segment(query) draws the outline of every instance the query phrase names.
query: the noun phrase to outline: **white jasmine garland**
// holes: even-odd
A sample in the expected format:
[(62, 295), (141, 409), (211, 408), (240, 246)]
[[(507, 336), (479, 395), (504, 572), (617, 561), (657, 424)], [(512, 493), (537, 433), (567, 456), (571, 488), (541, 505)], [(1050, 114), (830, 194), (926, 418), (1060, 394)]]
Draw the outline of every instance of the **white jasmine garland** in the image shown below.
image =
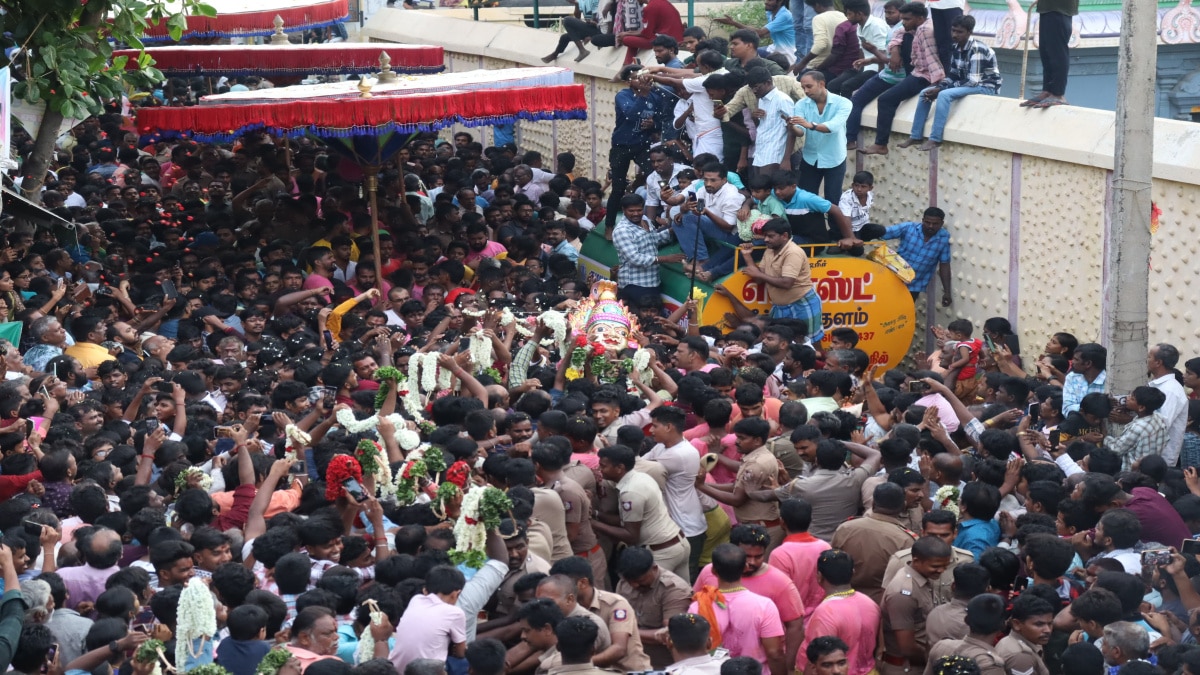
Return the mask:
[(632, 360), (633, 362), (633, 368), (640, 373), (648, 369), (651, 355), (649, 350), (644, 348), (639, 348), (635, 353)]
[(484, 310), (473, 310), (465, 308), (460, 310), (463, 316), (478, 319), (484, 317), (486, 313)]
[(285, 427), (285, 432), (286, 442), (284, 459), (294, 460), (298, 450), (307, 447), (311, 444), (311, 436), (306, 432), (300, 429), (295, 424), (290, 424)]
[(438, 387), (438, 377), (437, 354), (425, 353), (427, 354), (414, 354), (410, 360), (416, 360), (421, 362), (421, 378), (419, 381), (422, 389), (427, 393), (437, 391)]
[(542, 324), (552, 331), (555, 344), (559, 345), (561, 353), (565, 354), (567, 345), (566, 342), (568, 333), (567, 326), (567, 318), (564, 313), (552, 310), (548, 310), (539, 316), (538, 319)]
[(191, 653), (193, 641), (200, 640), (200, 644), (216, 635), (217, 631), (216, 613), (212, 593), (199, 577), (192, 577), (181, 593), (177, 604), (176, 651), (176, 662), (181, 670), (186, 669), (190, 656), (194, 658), (197, 654)]
[(396, 433), (396, 441), (400, 448), (406, 451), (410, 451), (415, 449), (420, 446), (421, 441), (420, 436), (417, 432), (410, 430), (403, 426), (398, 426)]
[(371, 629), (372, 625), (382, 625), (384, 614), (378, 607), (377, 603), (373, 600), (368, 600), (363, 604), (368, 607), (371, 621), (370, 624), (365, 627), (360, 635), (359, 640), (354, 657), (355, 664), (360, 664), (365, 662), (374, 658), (374, 653), (375, 641), (371, 633)]
[[(463, 551), (486, 550), (486, 527), (479, 517), (479, 509), (483, 494), (485, 490), (473, 486), (464, 496), (460, 508), (460, 515), (453, 528), (456, 542), (456, 550)], [(469, 519), (472, 524), (467, 524)]]
[(347, 408), (341, 408), (336, 415), (336, 419), (339, 425), (345, 430), (350, 433), (357, 434), (375, 430), (378, 425), (379, 419), (377, 413), (364, 420), (357, 420), (352, 410)]
[(469, 352), (473, 363), (477, 371), (490, 367), (494, 359), (494, 353), (492, 340), (481, 331), (477, 331), (470, 336), (469, 347)]
[(436, 362), (437, 358), (436, 355), (430, 354), (434, 357), (431, 365), (426, 366), (437, 373), (437, 377), (436, 390), (430, 391), (442, 391), (450, 389), (452, 384), (452, 375), (449, 369), (443, 368), (439, 368)]

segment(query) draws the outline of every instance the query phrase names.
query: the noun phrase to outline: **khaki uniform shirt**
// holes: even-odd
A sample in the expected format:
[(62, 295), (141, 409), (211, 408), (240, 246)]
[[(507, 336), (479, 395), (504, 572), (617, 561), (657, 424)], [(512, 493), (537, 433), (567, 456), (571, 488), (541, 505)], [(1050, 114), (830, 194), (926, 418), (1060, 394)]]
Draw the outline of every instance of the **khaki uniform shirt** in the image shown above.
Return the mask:
[(616, 593), (595, 589), (591, 603), (588, 609), (607, 623), (609, 633), (614, 636), (624, 634), (629, 636), (626, 646), (626, 655), (614, 665), (622, 672), (634, 672), (648, 670), (651, 666), (650, 660), (644, 651), (638, 628), (638, 620), (635, 612), (629, 601)]
[[(670, 618), (677, 614), (686, 612), (692, 600), (692, 588), (685, 580), (670, 571), (659, 568), (659, 578), (650, 590), (636, 589), (623, 579), (619, 580), (616, 589), (618, 595), (626, 598), (636, 613), (638, 628), (648, 630), (655, 630), (666, 627)], [(670, 652), (664, 645), (644, 644), (645, 651), (650, 658), (653, 668), (662, 669), (671, 663), (672, 658)]]
[[(938, 579), (933, 581), (935, 592), (939, 599), (940, 603), (949, 603), (953, 598), (952, 588), (953, 580), (953, 571), (958, 565), (975, 562), (974, 556), (971, 552), (964, 549), (953, 547), (951, 561), (945, 572)], [(883, 583), (885, 587), (898, 572), (907, 567), (912, 558), (911, 549), (905, 549), (895, 553), (888, 562), (883, 577)]]
[(896, 657), (902, 657), (902, 652), (896, 639), (894, 631), (904, 630), (914, 632), (916, 641), (922, 650), (927, 650), (929, 646), (926, 631), (927, 617), (938, 604), (929, 579), (913, 571), (910, 567), (896, 576), (884, 591), (881, 606), (881, 623), (885, 654)]
[(552, 546), (553, 534), (550, 526), (546, 523), (535, 519), (531, 519), (527, 528), (527, 538), (529, 551), (543, 560), (550, 561), (553, 555), (553, 550)]
[(847, 521), (838, 527), (831, 540), (831, 546), (848, 552), (854, 561), (854, 572), (851, 584), (854, 589), (869, 596), (877, 602), (881, 601), (883, 595), (885, 572), (892, 557), (897, 551), (910, 548), (917, 536), (902, 526), (896, 518), (873, 513), (868, 516)]
[(967, 637), (969, 630), (965, 622), (966, 618), (967, 602), (960, 599), (954, 599), (949, 603), (940, 605), (932, 610), (926, 620), (926, 630), (930, 644), (936, 644), (942, 640), (960, 640)]
[(617, 485), (619, 505), (618, 510), (621, 523), (636, 522), (641, 524), (638, 545), (647, 546), (665, 543), (680, 535), (679, 527), (670, 517), (662, 492), (652, 478), (646, 474), (635, 470), (627, 473)]
[(495, 612), (496, 617), (507, 616), (515, 610), (516, 596), (513, 587), (520, 578), (529, 573), (539, 573), (548, 574), (551, 566), (549, 562), (531, 553), (523, 565), (515, 570), (509, 569), (496, 593), (497, 599), (497, 606)]
[(1013, 675), (1049, 675), (1048, 669), (1044, 662), (1043, 648), (1026, 641), (1015, 630), (996, 644), (995, 651), (1004, 661), (1005, 668)]
[(579, 528), (577, 536), (569, 542), (573, 553), (580, 554), (585, 554), (591, 551), (597, 544), (597, 539), (591, 525), (591, 504), (586, 493), (580, 484), (569, 478), (564, 476), (550, 487), (562, 498), (565, 520), (565, 525), (579, 522)]
[(788, 474), (790, 479), (796, 479), (805, 472), (805, 462), (796, 451), (794, 445), (790, 440), (790, 434), (785, 434), (768, 440), (767, 446), (775, 457), (779, 460)]
[(588, 497), (589, 501), (592, 505), (596, 505), (598, 500), (598, 480), (595, 472), (590, 468), (578, 460), (574, 460), (563, 468), (563, 474), (575, 481), (583, 488)]
[(840, 470), (816, 469), (811, 476), (798, 478), (775, 490), (780, 499), (803, 498), (812, 505), (813, 513), (809, 533), (825, 541), (830, 541), (838, 527), (860, 513), (860, 489), (862, 482), (870, 477), (869, 468), (858, 467), (850, 470)]
[[(774, 489), (778, 488), (777, 476), (778, 468), (775, 457), (765, 444), (745, 455), (736, 476), (735, 485), (742, 484), (749, 491)], [(776, 521), (780, 519), (778, 502), (760, 502), (749, 500), (743, 505), (733, 507), (738, 522), (755, 521)]]
[(969, 636), (964, 639), (944, 640), (934, 645), (930, 651), (923, 675), (932, 675), (934, 666), (939, 659), (947, 656), (958, 655), (973, 659), (979, 667), (980, 675), (1008, 675), (1005, 669), (1005, 662), (991, 645), (974, 637)]
[(777, 252), (769, 248), (764, 252), (760, 267), (763, 272), (770, 276), (803, 280), (801, 284), (785, 289), (766, 284), (766, 293), (768, 301), (777, 306), (789, 305), (798, 301), (813, 289), (809, 260), (804, 250), (794, 242), (789, 241)]
[(552, 533), (552, 562), (568, 557), (572, 554), (566, 531), (565, 508), (563, 501), (556, 491), (547, 488), (535, 487), (531, 489), (534, 495), (533, 516), (549, 525)]
[(586, 618), (597, 626), (598, 632), (595, 644), (595, 652), (598, 653), (610, 647), (612, 643), (611, 634), (606, 623), (599, 617), (577, 602), (574, 608), (568, 615), (568, 617), (581, 617)]

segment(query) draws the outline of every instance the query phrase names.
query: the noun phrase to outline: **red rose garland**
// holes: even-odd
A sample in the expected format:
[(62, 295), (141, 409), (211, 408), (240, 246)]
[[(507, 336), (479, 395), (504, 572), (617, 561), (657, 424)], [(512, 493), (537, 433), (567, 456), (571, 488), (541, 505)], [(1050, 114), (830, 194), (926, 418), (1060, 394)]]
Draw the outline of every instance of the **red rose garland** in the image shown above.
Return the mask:
[(461, 490), (465, 490), (470, 474), (470, 467), (464, 460), (458, 460), (448, 469), (445, 475), (446, 480), (456, 485)]
[(331, 460), (326, 473), (326, 499), (333, 502), (346, 493), (342, 483), (348, 479), (352, 478), (362, 484), (362, 469), (359, 463), (354, 457), (347, 455), (337, 455)]

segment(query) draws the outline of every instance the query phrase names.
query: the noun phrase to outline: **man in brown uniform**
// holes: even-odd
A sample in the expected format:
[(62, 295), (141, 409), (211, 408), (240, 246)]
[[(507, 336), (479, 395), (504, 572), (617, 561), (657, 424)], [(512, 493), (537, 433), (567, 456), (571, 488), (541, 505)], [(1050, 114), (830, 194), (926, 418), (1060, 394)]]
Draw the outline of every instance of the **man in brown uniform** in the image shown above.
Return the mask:
[(594, 655), (593, 662), (604, 667), (611, 667), (624, 672), (644, 671), (650, 669), (651, 663), (643, 648), (636, 613), (628, 601), (616, 593), (595, 589), (590, 565), (583, 558), (571, 557), (557, 562), (551, 569), (551, 573), (564, 575), (574, 580), (579, 603), (604, 620), (611, 634), (612, 645), (603, 652)]
[(1008, 675), (1002, 658), (998, 655), (993, 646), (1005, 627), (1004, 602), (997, 594), (981, 594), (972, 599), (968, 605), (966, 621), (969, 632), (966, 638), (943, 640), (934, 645), (930, 651), (928, 660), (925, 666), (924, 675), (933, 675), (935, 665), (940, 658), (947, 656), (960, 656), (973, 659), (979, 667), (980, 675)]
[[(913, 558), (909, 566), (899, 573), (885, 589), (881, 605), (881, 623), (884, 651), (878, 665), (881, 675), (909, 675), (915, 668), (924, 667), (929, 646), (926, 635), (926, 617), (938, 605), (931, 582), (939, 577), (949, 563), (951, 553), (950, 546), (940, 539), (925, 536), (913, 544)], [(876, 508), (880, 504), (881, 494), (878, 488), (875, 494)]]
[(1032, 594), (1022, 593), (1013, 602), (1011, 616), (1011, 632), (996, 645), (995, 651), (1004, 661), (1005, 668), (1013, 675), (1049, 675), (1049, 671), (1044, 661), (1043, 648), (1048, 642), (1051, 636), (1056, 608), (1047, 600)]
[(778, 461), (766, 445), (770, 435), (770, 423), (760, 418), (749, 418), (738, 421), (732, 430), (737, 439), (737, 447), (743, 454), (742, 464), (733, 484), (714, 484), (704, 483), (704, 473), (698, 474), (696, 485), (699, 491), (721, 502), (732, 506), (738, 523), (764, 526), (771, 538), (771, 550), (783, 541), (783, 530), (777, 502), (750, 500), (749, 493), (759, 491), (774, 491), (778, 486)]
[(878, 485), (874, 493), (874, 509), (871, 514), (845, 522), (837, 528), (831, 541), (832, 548), (846, 550), (855, 562), (854, 575), (851, 584), (854, 589), (867, 595), (877, 602), (883, 598), (883, 578), (890, 559), (897, 551), (909, 548), (916, 538), (915, 534), (903, 527), (896, 518), (903, 509), (905, 501), (904, 489), (890, 482)]
[[(953, 598), (952, 586), (953, 582), (953, 570), (959, 565), (975, 562), (974, 555), (969, 551), (951, 546), (957, 535), (957, 517), (954, 513), (944, 510), (935, 510), (923, 515), (920, 537), (933, 536), (943, 540), (952, 547), (952, 556), (950, 566), (934, 584), (937, 596), (942, 603), (949, 603)], [(888, 562), (883, 579), (883, 585), (885, 588), (898, 571), (905, 568), (910, 561), (912, 554), (910, 549), (905, 549), (895, 553)]]
[(632, 449), (621, 445), (602, 449), (599, 454), (600, 470), (605, 479), (614, 483), (618, 491), (619, 510), (617, 519), (602, 512), (592, 524), (595, 531), (631, 546), (645, 546), (653, 553), (656, 561), (660, 566), (681, 576), (688, 575), (690, 546), (677, 525), (671, 518), (661, 491), (650, 477), (634, 469), (636, 457)]
[(526, 532), (522, 529), (518, 529), (515, 533), (505, 539), (505, 543), (508, 550), (508, 558), (509, 571), (505, 576), (500, 587), (496, 592), (497, 606), (494, 612), (495, 617), (507, 616), (515, 611), (516, 605), (516, 595), (513, 587), (519, 579), (529, 572), (549, 573), (550, 563), (530, 553), (529, 554)]
[(639, 634), (653, 668), (657, 670), (663, 670), (674, 661), (667, 645), (667, 630), (670, 617), (686, 612), (692, 599), (692, 589), (687, 582), (674, 573), (662, 569), (655, 564), (652, 554), (648, 550), (640, 548), (628, 548), (621, 554), (618, 572), (620, 576), (616, 589), (617, 594), (627, 599), (636, 613)]
[(538, 443), (533, 446), (531, 453), (537, 472), (537, 477), (541, 484), (557, 493), (563, 502), (565, 525), (565, 531), (560, 534), (569, 541), (573, 555), (587, 559), (593, 568), (594, 575), (606, 588), (608, 573), (607, 562), (591, 524), (591, 504), (583, 488), (575, 481), (565, 476), (563, 470), (567, 457), (556, 446), (546, 443)]
[(552, 534), (552, 557), (551, 562), (571, 555), (571, 548), (567, 536), (565, 517), (565, 507), (561, 498), (553, 489), (537, 486), (537, 471), (533, 461), (522, 458), (515, 458), (505, 464), (505, 475), (509, 487), (522, 486), (529, 488), (534, 493), (533, 518), (549, 524)]
[(576, 617), (567, 617), (560, 622), (555, 630), (557, 641), (556, 647), (560, 656), (560, 664), (549, 668), (548, 675), (613, 675), (615, 671), (607, 670), (595, 666), (592, 661), (595, 625)]
[[(956, 566), (953, 572), (953, 599), (948, 603), (942, 604), (934, 608), (927, 617), (926, 630), (929, 644), (936, 644), (942, 640), (967, 638), (968, 628), (965, 620), (969, 603), (972, 598), (987, 592), (991, 581), (989, 571), (980, 565), (973, 563)], [(944, 571), (941, 578), (952, 576)]]

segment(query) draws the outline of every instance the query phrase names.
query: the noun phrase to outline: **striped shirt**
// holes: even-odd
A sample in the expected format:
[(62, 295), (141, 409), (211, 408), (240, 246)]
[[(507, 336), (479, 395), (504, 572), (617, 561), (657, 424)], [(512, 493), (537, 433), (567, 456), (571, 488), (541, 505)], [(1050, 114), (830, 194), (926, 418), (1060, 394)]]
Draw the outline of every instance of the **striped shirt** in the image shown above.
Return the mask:
[(772, 88), (766, 95), (758, 99), (758, 108), (764, 112), (765, 116), (758, 120), (755, 150), (752, 165), (758, 167), (783, 162), (788, 135), (788, 126), (780, 116), (780, 112), (790, 116), (795, 105), (790, 97), (776, 89)]
[(618, 254), (620, 265), (618, 279), (620, 288), (630, 285), (649, 288), (660, 287), (658, 256), (658, 247), (670, 241), (672, 234), (672, 229), (651, 232), (638, 225), (631, 222), (623, 215), (619, 217), (613, 232), (613, 242)]

